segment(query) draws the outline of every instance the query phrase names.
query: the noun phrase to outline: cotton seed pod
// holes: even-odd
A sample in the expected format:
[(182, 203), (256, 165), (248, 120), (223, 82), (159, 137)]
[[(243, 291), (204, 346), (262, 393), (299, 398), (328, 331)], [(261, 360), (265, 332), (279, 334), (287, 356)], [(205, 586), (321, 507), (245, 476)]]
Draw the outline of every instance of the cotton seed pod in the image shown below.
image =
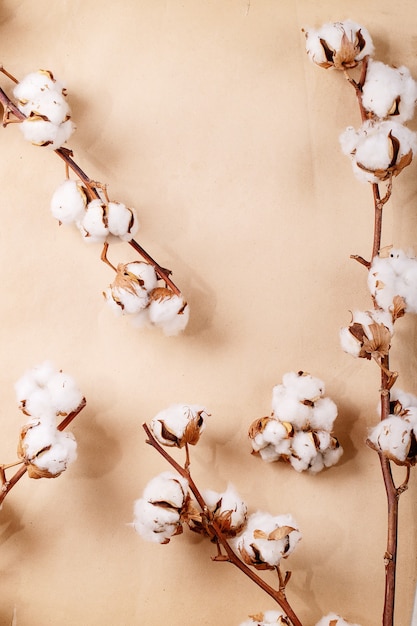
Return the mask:
[(249, 616), (250, 619), (240, 624), (240, 626), (291, 626), (291, 623), (289, 619), (282, 611), (278, 610), (272, 610), (264, 612)]
[(213, 515), (213, 517), (225, 537), (234, 537), (239, 534), (246, 524), (247, 514), (247, 507), (245, 503), (241, 498), (233, 486), (229, 484), (226, 491), (222, 493), (218, 493), (214, 491), (207, 491), (202, 494), (209, 509)]
[(358, 624), (354, 624), (346, 621), (339, 615), (335, 613), (330, 613), (323, 617), (317, 622), (315, 626), (361, 626)]
[(18, 104), (26, 103), (27, 101), (36, 99), (40, 95), (48, 91), (54, 91), (65, 96), (66, 92), (64, 85), (54, 77), (53, 73), (49, 70), (40, 69), (27, 75), (14, 87), (13, 92), (14, 97), (18, 100)]
[(362, 182), (377, 183), (388, 180), (396, 176), (407, 166), (411, 163), (417, 148), (416, 134), (401, 124), (393, 121), (378, 121), (370, 120), (363, 123), (360, 129), (356, 131), (350, 126), (340, 137), (340, 143), (343, 152), (350, 157), (354, 173)]
[(64, 181), (55, 191), (51, 199), (50, 209), (53, 216), (61, 223), (67, 224), (79, 221), (84, 217), (87, 203), (87, 196), (85, 187), (80, 182), (68, 179)]
[(294, 519), (289, 515), (273, 516), (268, 513), (257, 512), (249, 517), (246, 529), (243, 532), (236, 540), (236, 547), (244, 562), (260, 570), (273, 569), (279, 564), (282, 558), (287, 558), (294, 549), (301, 538), (301, 534)]
[(368, 437), (367, 443), (374, 449), (382, 453), (388, 458), (398, 465), (415, 465), (417, 458), (417, 443), (414, 431), (412, 425), (409, 421), (398, 415), (389, 415), (388, 417), (377, 424), (371, 431)]
[(46, 423), (40, 420), (34, 420), (22, 427), (18, 444), (18, 455), (24, 462), (27, 467), (28, 475), (32, 478), (54, 478), (58, 476), (67, 469), (68, 465), (76, 459), (76, 452), (77, 444), (72, 434), (59, 431), (49, 423)]
[(389, 66), (379, 61), (369, 58), (365, 82), (362, 89), (361, 101), (363, 106), (370, 116), (376, 117), (380, 119), (384, 119), (394, 117), (396, 121), (403, 123), (409, 120), (413, 117), (417, 98), (417, 83), (412, 77), (408, 68), (402, 66), (397, 68)]
[(122, 203), (118, 202), (109, 202), (108, 205), (107, 226), (108, 224), (109, 233), (119, 238), (124, 241), (131, 241), (138, 229), (139, 225), (135, 211)]
[(161, 327), (166, 335), (175, 335), (182, 331), (187, 326), (189, 318), (189, 308), (182, 296), (174, 293), (171, 289), (163, 287), (156, 287), (150, 294), (150, 302), (148, 312), (150, 323), (156, 326)]
[(190, 508), (190, 498), (188, 490), (188, 482), (182, 477), (168, 471), (153, 478), (145, 487), (142, 498), (136, 501), (134, 507), (134, 520), (133, 525), (135, 529), (144, 539), (163, 544), (167, 544), (173, 536), (182, 533), (182, 523)]
[(69, 119), (58, 125), (56, 125), (39, 115), (33, 115), (22, 121), (19, 126), (24, 137), (28, 141), (37, 146), (44, 147), (54, 150), (59, 149), (69, 138), (76, 128), (73, 122)]
[(115, 279), (108, 289), (103, 293), (104, 297), (116, 312), (124, 314), (137, 314), (148, 306), (149, 302), (149, 296), (148, 289), (152, 289), (157, 281), (157, 277), (153, 268), (150, 264), (138, 262), (132, 262), (134, 263), (118, 264)]
[(339, 70), (351, 69), (356, 66), (366, 55), (370, 55), (374, 52), (374, 47), (369, 33), (366, 28), (349, 19), (345, 21), (324, 24), (319, 30), (310, 29), (305, 32), (306, 38), (306, 51), (311, 61), (325, 69), (332, 68)]
[(156, 439), (162, 444), (168, 446), (181, 448), (186, 445), (195, 445), (199, 440), (201, 434), (205, 427), (205, 419), (209, 414), (206, 408), (200, 405), (194, 405), (176, 404), (158, 413), (151, 421), (150, 427)]
[(83, 237), (84, 241), (93, 243), (97, 242), (104, 243), (109, 233), (108, 222), (108, 209), (106, 204), (99, 199), (94, 199), (88, 203), (83, 217), (77, 224), (78, 227)]

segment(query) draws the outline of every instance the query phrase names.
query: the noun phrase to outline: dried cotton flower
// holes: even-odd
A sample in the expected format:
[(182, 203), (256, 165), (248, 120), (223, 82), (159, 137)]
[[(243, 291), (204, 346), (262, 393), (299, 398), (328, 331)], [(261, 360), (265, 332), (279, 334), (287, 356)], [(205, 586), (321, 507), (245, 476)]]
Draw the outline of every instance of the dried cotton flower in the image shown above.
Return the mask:
[(247, 511), (247, 506), (237, 492), (233, 485), (229, 484), (225, 492), (221, 493), (206, 490), (203, 494), (205, 501), (214, 518), (223, 534), (227, 537), (234, 537), (241, 531), (246, 523)]

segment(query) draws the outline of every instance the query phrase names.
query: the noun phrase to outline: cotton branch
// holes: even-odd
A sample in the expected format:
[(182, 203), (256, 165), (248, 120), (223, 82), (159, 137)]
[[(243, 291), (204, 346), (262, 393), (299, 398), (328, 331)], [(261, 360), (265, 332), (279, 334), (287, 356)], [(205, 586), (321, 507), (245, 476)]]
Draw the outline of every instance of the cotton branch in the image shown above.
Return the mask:
[[(301, 622), (286, 599), (285, 588), (290, 576), (288, 572), (283, 576), (278, 567), (277, 569), (279, 580), (279, 588), (275, 589), (269, 585), (238, 557), (223, 534), (216, 521), (213, 517), (202, 495), (191, 476), (189, 462), (183, 467), (160, 445), (153, 435), (147, 424), (142, 425), (148, 438), (146, 442), (154, 448), (180, 475), (188, 481), (189, 487), (200, 507), (206, 522), (210, 535), (215, 538), (218, 548), (218, 554), (211, 559), (215, 561), (226, 561), (231, 563), (235, 566), (265, 592), (276, 601), (289, 618), (294, 626), (302, 626)], [(221, 551), (221, 547), (226, 552), (225, 556)]]
[[(66, 169), (72, 170), (85, 186), (91, 199), (96, 198), (100, 198), (100, 191), (104, 186), (92, 180), (88, 176), (73, 159), (73, 155), (72, 150), (62, 147), (54, 151), (65, 163)], [(135, 251), (154, 267), (156, 273), (172, 291), (175, 295), (181, 295), (181, 291), (170, 278), (172, 272), (164, 268), (155, 261), (152, 257), (139, 243), (133, 239), (128, 242)], [(3, 128), (13, 121), (20, 122), (27, 118), (17, 107), (4, 91), (0, 87), (0, 103), (4, 106)], [(2, 67), (0, 67), (0, 71), (15, 82), (19, 82), (14, 78)], [(10, 115), (13, 115), (15, 119), (10, 119)]]

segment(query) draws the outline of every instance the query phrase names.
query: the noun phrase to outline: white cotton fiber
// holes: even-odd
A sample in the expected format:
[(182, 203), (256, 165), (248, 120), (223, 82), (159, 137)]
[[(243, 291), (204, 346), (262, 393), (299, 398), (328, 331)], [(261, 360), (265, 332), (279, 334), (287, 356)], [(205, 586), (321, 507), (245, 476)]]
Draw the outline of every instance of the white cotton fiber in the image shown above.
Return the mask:
[(78, 408), (81, 403), (83, 396), (74, 379), (64, 372), (58, 372), (50, 377), (46, 385), (46, 389), (49, 394), (51, 405), (56, 414), (65, 415), (74, 411)]
[(361, 626), (358, 624), (354, 624), (346, 621), (340, 616), (333, 612), (323, 617), (317, 622), (315, 626)]
[(78, 227), (85, 241), (94, 243), (99, 242), (103, 243), (106, 239), (109, 232), (107, 220), (107, 206), (99, 199), (94, 199), (88, 203), (84, 216), (77, 224)]
[(111, 234), (118, 237), (124, 241), (130, 241), (134, 236), (138, 230), (139, 226), (135, 211), (124, 204), (119, 202), (108, 202), (108, 229)]
[(162, 544), (167, 543), (172, 536), (176, 534), (180, 521), (180, 515), (175, 509), (157, 506), (142, 498), (135, 501), (134, 506), (134, 516), (133, 527), (145, 540)]
[(411, 424), (399, 416), (391, 415), (377, 424), (371, 431), (368, 437), (373, 444), (388, 456), (395, 461), (404, 462), (409, 452), (411, 440)]
[(52, 215), (62, 223), (67, 224), (82, 220), (85, 212), (86, 204), (86, 196), (81, 183), (74, 180), (66, 180), (56, 189), (51, 199), (50, 207)]
[(148, 482), (143, 493), (143, 498), (152, 503), (156, 503), (161, 502), (169, 504), (172, 508), (180, 509), (183, 505), (185, 497), (188, 492), (188, 481), (179, 475), (169, 471), (166, 471), (156, 476)]
[(396, 68), (387, 65), (381, 62), (369, 59), (366, 78), (362, 91), (362, 103), (366, 110), (371, 112), (380, 119), (384, 119), (394, 115), (397, 122), (404, 122), (409, 120), (413, 117), (417, 96), (417, 83), (411, 76), (410, 72), (407, 68), (403, 66)]

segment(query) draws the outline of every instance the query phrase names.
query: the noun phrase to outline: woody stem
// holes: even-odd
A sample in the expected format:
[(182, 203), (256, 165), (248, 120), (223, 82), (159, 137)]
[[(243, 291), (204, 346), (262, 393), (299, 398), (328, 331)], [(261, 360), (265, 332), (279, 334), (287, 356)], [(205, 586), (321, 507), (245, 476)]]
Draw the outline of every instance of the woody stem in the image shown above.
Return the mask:
[[(101, 197), (94, 183), (72, 158), (72, 151), (66, 148), (55, 149), (55, 153), (65, 162), (66, 168), (70, 168), (84, 184), (91, 195), (96, 198)], [(154, 267), (156, 273), (176, 295), (181, 295), (181, 291), (170, 278), (171, 271), (166, 269), (159, 265), (143, 247), (133, 239), (128, 242), (135, 251)], [(26, 116), (22, 113), (10, 99), (4, 91), (0, 87), (0, 103), (3, 105), (5, 112), (10, 112), (20, 121), (26, 120)], [(7, 75), (7, 72), (2, 67), (1, 71)], [(7, 125), (3, 121), (3, 126)]]
[[(223, 547), (227, 555), (229, 561), (279, 604), (290, 620), (293, 626), (302, 626), (302, 624), (289, 603), (286, 598), (285, 589), (280, 588), (277, 590), (270, 586), (243, 562), (235, 553), (228, 542), (216, 521), (212, 516), (208, 515), (207, 521), (219, 545)], [(189, 464), (183, 467), (175, 460), (155, 438), (145, 422), (143, 427), (148, 438), (146, 442), (154, 448), (180, 475), (188, 481), (189, 487), (200, 507), (203, 512), (208, 512), (208, 507), (204, 499), (192, 478), (190, 473)]]

